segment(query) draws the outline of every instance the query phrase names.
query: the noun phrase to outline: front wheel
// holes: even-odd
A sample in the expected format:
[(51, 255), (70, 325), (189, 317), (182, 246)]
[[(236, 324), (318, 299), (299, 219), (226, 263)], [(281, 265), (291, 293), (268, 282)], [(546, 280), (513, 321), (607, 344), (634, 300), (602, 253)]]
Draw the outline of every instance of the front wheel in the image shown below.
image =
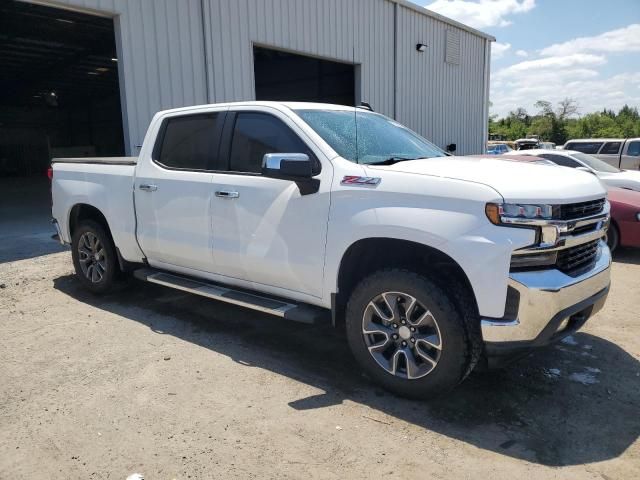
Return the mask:
[(85, 220), (75, 229), (72, 239), (72, 257), (77, 277), (85, 288), (94, 293), (104, 293), (110, 290), (114, 285), (116, 277), (119, 271), (115, 247), (110, 236), (102, 226), (96, 222), (89, 220)]
[(463, 315), (454, 306), (439, 286), (426, 277), (409, 271), (393, 269), (377, 272), (366, 278), (355, 288), (347, 305), (346, 326), (349, 344), (357, 361), (370, 377), (387, 389), (404, 396), (415, 398), (429, 398), (443, 393), (453, 388), (463, 380), (471, 369), (474, 349), (471, 342), (479, 342), (481, 338), (470, 338)]

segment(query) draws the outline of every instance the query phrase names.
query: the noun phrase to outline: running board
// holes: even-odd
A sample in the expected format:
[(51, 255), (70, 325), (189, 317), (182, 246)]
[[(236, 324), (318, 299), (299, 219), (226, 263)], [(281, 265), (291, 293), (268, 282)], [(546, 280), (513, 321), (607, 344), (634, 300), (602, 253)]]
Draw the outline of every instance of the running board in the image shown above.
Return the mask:
[(282, 300), (231, 288), (206, 281), (156, 270), (151, 268), (143, 268), (133, 271), (134, 276), (138, 279), (224, 302), (255, 310), (290, 320), (308, 324), (313, 324), (325, 321), (329, 324), (330, 318), (329, 311), (313, 305), (288, 303)]

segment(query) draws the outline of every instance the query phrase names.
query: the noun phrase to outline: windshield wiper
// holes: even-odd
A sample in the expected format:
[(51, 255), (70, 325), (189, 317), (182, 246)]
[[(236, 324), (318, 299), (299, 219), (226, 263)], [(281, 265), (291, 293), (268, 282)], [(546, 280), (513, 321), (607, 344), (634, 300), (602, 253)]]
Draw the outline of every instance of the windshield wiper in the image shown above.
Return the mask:
[(395, 156), (393, 156), (386, 159), (380, 161), (367, 163), (367, 165), (392, 165), (399, 162), (404, 161), (419, 160), (417, 159), (424, 158), (424, 157), (411, 158)]

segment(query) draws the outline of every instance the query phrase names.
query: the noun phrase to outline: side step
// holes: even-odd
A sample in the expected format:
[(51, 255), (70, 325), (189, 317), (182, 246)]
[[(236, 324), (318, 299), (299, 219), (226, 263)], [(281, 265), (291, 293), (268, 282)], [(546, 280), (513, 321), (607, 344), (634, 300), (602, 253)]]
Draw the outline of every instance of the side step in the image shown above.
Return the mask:
[(313, 324), (330, 321), (330, 314), (329, 310), (306, 304), (289, 303), (283, 300), (227, 287), (203, 280), (188, 277), (149, 268), (143, 268), (133, 271), (134, 275), (137, 279), (187, 292), (281, 317), (285, 319), (309, 324)]

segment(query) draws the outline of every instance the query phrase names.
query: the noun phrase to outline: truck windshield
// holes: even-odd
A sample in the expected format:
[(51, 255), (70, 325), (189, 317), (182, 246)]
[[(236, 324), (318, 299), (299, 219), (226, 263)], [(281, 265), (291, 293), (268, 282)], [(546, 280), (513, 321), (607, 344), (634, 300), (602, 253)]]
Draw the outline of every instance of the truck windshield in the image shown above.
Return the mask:
[(314, 130), (341, 156), (349, 161), (367, 164), (377, 164), (394, 163), (399, 161), (446, 156), (446, 153), (417, 134), (397, 122), (379, 114), (365, 111), (355, 113), (351, 110), (313, 110), (294, 110), (298, 115)]
[(621, 171), (621, 170), (597, 158), (590, 155), (579, 152), (575, 152), (570, 155), (580, 161), (581, 161), (594, 170), (602, 172), (611, 173), (616, 173)]

